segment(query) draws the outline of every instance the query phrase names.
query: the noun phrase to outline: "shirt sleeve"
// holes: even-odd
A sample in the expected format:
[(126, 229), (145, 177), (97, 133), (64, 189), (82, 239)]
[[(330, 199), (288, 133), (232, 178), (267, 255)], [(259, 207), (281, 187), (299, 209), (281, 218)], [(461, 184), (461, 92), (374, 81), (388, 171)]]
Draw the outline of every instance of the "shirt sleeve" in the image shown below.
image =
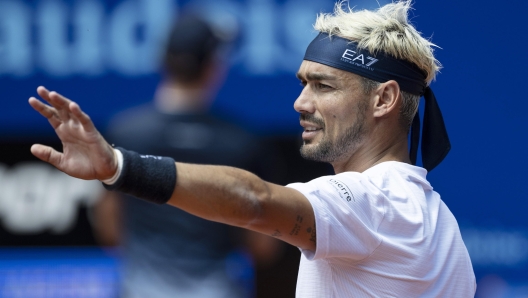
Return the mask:
[(314, 210), (316, 225), (316, 251), (301, 250), (305, 257), (309, 260), (337, 257), (342, 257), (358, 261), (367, 257), (381, 244), (381, 237), (376, 233), (384, 215), (384, 197), (378, 189), (371, 185), (368, 180), (359, 173), (343, 173), (338, 175), (321, 177), (306, 183), (294, 183), (286, 186), (300, 191), (310, 202)]

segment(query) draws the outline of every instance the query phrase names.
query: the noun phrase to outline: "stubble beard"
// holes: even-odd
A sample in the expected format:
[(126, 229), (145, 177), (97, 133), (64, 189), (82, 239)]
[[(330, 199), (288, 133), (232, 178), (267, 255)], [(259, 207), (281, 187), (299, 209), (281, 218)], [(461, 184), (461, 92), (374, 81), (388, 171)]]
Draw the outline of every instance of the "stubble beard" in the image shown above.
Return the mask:
[(329, 136), (325, 134), (318, 144), (312, 144), (304, 142), (300, 149), (301, 156), (306, 159), (321, 162), (326, 162), (331, 163), (352, 154), (357, 148), (362, 141), (366, 134), (366, 130), (364, 126), (364, 123), (366, 111), (366, 106), (359, 102), (356, 115), (356, 120), (353, 125), (346, 129), (343, 135), (335, 141), (331, 140)]

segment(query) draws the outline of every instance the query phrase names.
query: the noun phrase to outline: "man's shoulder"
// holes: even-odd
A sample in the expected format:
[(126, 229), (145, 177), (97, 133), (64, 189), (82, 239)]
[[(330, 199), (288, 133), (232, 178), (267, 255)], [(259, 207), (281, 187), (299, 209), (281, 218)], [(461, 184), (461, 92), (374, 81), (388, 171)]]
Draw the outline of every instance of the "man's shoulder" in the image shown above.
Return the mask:
[(427, 170), (421, 167), (402, 162), (394, 161), (387, 161), (376, 165), (361, 173), (366, 176), (372, 184), (379, 186), (381, 188), (385, 188), (391, 186), (397, 187), (407, 183), (415, 184), (419, 184), (428, 189), (432, 188), (427, 178)]
[(348, 201), (352, 200), (351, 196), (353, 192), (358, 192), (364, 183), (360, 183), (364, 178), (361, 173), (355, 172), (346, 172), (338, 174), (322, 176), (304, 183), (291, 183), (286, 186), (297, 190), (306, 195), (314, 195), (320, 197), (324, 197), (328, 196), (332, 197), (337, 195)]
[(305, 183), (293, 183), (286, 185), (305, 193), (316, 192), (321, 194), (326, 193), (340, 193), (354, 193), (358, 195), (384, 195), (384, 191), (404, 187), (405, 184), (420, 184), (425, 189), (432, 188), (426, 178), (427, 171), (423, 168), (400, 162), (391, 161), (378, 164), (370, 168), (363, 172), (348, 171), (332, 175), (322, 176)]

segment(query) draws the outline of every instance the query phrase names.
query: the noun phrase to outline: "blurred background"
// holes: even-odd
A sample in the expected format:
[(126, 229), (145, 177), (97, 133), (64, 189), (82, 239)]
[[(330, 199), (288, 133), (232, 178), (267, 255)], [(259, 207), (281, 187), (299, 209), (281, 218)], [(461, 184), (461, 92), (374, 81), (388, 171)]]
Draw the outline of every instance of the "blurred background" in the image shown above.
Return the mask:
[[(77, 101), (92, 118), (101, 131), (106, 131), (113, 116), (127, 108), (151, 101), (161, 78), (158, 71), (164, 38), (176, 18), (186, 12), (199, 13), (210, 22), (239, 36), (231, 47), (227, 76), (212, 107), (214, 116), (234, 122), (259, 138), (273, 154), (274, 174), (267, 179), (277, 183), (303, 182), (333, 172), (328, 165), (301, 160), (298, 152), (301, 130), (292, 104), (301, 90), (295, 75), (306, 47), (316, 34), (311, 26), (318, 12), (331, 12), (334, 3), (330, 0), (19, 0), (0, 0), (0, 197), (0, 297), (119, 297), (123, 255), (118, 246), (109, 246), (96, 235), (97, 220), (94, 211), (102, 192), (100, 183), (75, 180), (35, 160), (29, 152), (30, 145), (39, 142), (61, 148), (48, 123), (27, 105), (27, 97), (36, 95), (36, 86), (44, 85)], [(525, 115), (528, 105), (524, 97), (525, 70), (528, 66), (527, 43), (524, 28), (528, 2), (509, 0), (428, 1), (416, 0), (411, 22), (438, 46), (436, 56), (445, 67), (432, 86), (444, 114), (453, 149), (442, 164), (427, 176), (457, 218), (472, 260), (478, 283), (477, 297), (528, 297), (528, 223), (526, 194), (528, 129)], [(247, 284), (252, 297), (294, 297), (299, 254), (297, 248), (283, 246), (273, 261), (263, 264), (240, 258), (225, 266), (231, 275)], [(351, 0), (349, 5), (358, 8), (373, 8), (390, 2), (383, 0)]]

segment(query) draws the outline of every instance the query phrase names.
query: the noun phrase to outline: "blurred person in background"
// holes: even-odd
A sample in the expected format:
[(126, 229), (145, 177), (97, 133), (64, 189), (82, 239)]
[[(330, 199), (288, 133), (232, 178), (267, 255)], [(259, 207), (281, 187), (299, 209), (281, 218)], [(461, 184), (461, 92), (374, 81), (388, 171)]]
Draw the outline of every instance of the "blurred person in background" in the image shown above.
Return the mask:
[[(202, 219), (167, 205), (157, 205), (113, 192), (106, 192), (97, 209), (96, 231), (102, 245), (120, 244), (123, 249), (124, 262), (122, 292), (123, 297), (212, 297), (253, 297), (251, 269), (243, 266), (243, 254), (233, 253), (243, 243), (255, 262), (270, 263), (276, 256), (282, 244), (270, 237)], [(265, 176), (263, 164), (270, 162), (261, 154), (263, 148), (254, 137), (234, 125), (215, 118), (209, 114), (209, 109), (224, 78), (229, 44), (235, 37), (234, 33), (213, 26), (197, 15), (184, 15), (179, 18), (171, 30), (164, 52), (162, 66), (162, 80), (157, 89), (152, 102), (122, 112), (112, 120), (106, 137), (111, 143), (141, 152), (173, 157), (178, 160), (191, 163), (225, 165), (243, 168)]]

